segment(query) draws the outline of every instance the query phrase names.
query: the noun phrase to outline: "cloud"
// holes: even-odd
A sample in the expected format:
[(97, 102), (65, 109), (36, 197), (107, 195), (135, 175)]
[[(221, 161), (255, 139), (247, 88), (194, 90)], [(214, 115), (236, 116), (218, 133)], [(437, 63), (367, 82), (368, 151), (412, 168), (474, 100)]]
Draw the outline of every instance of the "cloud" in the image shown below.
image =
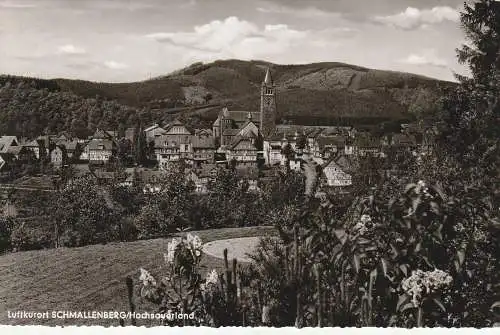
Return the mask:
[(128, 65), (124, 63), (113, 61), (115, 60), (112, 60), (104, 62), (104, 64), (107, 68), (115, 70), (119, 70), (128, 68)]
[(36, 6), (35, 4), (31, 3), (19, 3), (19, 1), (16, 2), (12, 1), (0, 1), (0, 8), (20, 9), (35, 8)]
[(459, 12), (455, 9), (448, 6), (438, 6), (430, 9), (420, 9), (412, 7), (408, 7), (405, 11), (394, 15), (384, 16), (374, 16), (373, 21), (386, 25), (395, 27), (401, 29), (410, 30), (425, 27), (432, 24), (436, 24), (448, 21), (451, 22), (458, 22), (460, 17)]
[(340, 17), (340, 13), (323, 10), (313, 6), (301, 8), (289, 7), (290, 6), (278, 5), (273, 3), (269, 3), (261, 7), (257, 7), (256, 11), (266, 14), (279, 14), (304, 18), (308, 18), (312, 19), (323, 18)]
[(146, 37), (153, 40), (198, 52), (202, 51), (208, 56), (249, 58), (276, 53), (284, 50), (294, 43), (298, 43), (306, 39), (308, 32), (304, 31), (295, 30), (284, 24), (270, 24), (261, 28), (250, 22), (232, 16), (222, 20), (215, 20), (203, 25), (197, 26), (190, 32), (166, 32), (149, 34)]
[(431, 66), (444, 68), (448, 68), (448, 62), (442, 58), (436, 55), (435, 50), (426, 50), (420, 53), (412, 53), (405, 58), (398, 61), (401, 63), (419, 66)]
[(71, 44), (67, 44), (67, 45), (60, 46), (58, 49), (58, 53), (62, 54), (73, 55), (81, 55), (86, 53), (86, 50), (82, 48), (78, 47), (75, 46)]

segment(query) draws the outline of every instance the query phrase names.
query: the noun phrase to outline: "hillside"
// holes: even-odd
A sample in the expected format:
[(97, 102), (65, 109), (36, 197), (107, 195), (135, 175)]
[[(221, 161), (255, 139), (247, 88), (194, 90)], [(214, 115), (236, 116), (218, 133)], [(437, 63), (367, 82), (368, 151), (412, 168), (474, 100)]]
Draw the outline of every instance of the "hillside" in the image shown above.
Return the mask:
[[(9, 325), (88, 325), (118, 326), (118, 320), (104, 320), (38, 319), (7, 319), (7, 311), (25, 310), (30, 311), (129, 311), (125, 281), (126, 276), (132, 276), (136, 284), (138, 283), (139, 267), (144, 267), (156, 275), (162, 274), (163, 254), (169, 241), (165, 239), (155, 239), (123, 243), (112, 243), (104, 245), (95, 245), (78, 248), (63, 248), (35, 251), (19, 252), (0, 256), (0, 324)], [(246, 227), (209, 230), (192, 233), (200, 236), (204, 242), (230, 238), (261, 236), (274, 234), (274, 229), (269, 227)], [(223, 260), (204, 255), (201, 261), (201, 271), (206, 273), (215, 268), (220, 271), (223, 267)], [(138, 325), (151, 325), (151, 321), (139, 321)], [(144, 311), (142, 304), (139, 311)]]
[[(233, 109), (256, 110), (259, 106), (260, 85), (267, 67), (271, 67), (273, 78), (278, 88), (278, 122), (320, 124), (377, 124), (384, 121), (413, 119), (412, 111), (415, 107), (424, 109), (441, 95), (444, 89), (455, 84), (412, 74), (371, 69), (340, 63), (318, 63), (302, 65), (279, 65), (258, 61), (223, 60), (207, 64), (197, 63), (168, 75), (141, 82), (127, 83), (97, 83), (77, 80), (57, 79), (47, 80), (7, 76), (0, 77), (0, 131), (29, 132), (41, 133), (46, 126), (50, 132), (68, 128), (91, 131), (95, 126), (117, 127), (120, 122), (132, 127), (138, 117), (146, 123), (154, 121), (167, 121), (180, 116), (196, 126), (209, 126), (223, 105)], [(29, 125), (36, 122), (40, 125)]]

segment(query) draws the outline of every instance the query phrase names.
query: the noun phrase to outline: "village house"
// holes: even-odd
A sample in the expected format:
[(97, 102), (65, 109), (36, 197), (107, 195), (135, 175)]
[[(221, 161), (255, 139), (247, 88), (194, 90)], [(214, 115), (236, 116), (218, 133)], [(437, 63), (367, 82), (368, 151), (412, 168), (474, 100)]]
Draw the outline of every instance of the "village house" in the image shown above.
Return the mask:
[(345, 153), (346, 145), (346, 138), (343, 136), (336, 135), (334, 136), (329, 136), (327, 137), (323, 136), (319, 136), (314, 143), (312, 150), (312, 152), (315, 157), (319, 157), (324, 159), (328, 159), (333, 156), (337, 155), (339, 153)]
[[(144, 130), (145, 135), (148, 143), (150, 142), (154, 142), (156, 137), (159, 136), (164, 135), (166, 131), (164, 128), (160, 127), (161, 126), (157, 123), (155, 123), (155, 124), (145, 129)], [(133, 140), (133, 136), (132, 134), (132, 138)]]
[(258, 162), (259, 153), (259, 149), (257, 145), (257, 139), (250, 137), (239, 137), (234, 139), (232, 144), (226, 149), (226, 157), (228, 162), (234, 161), (237, 165), (242, 166), (257, 166)]
[(369, 134), (361, 133), (356, 136), (355, 141), (356, 152), (360, 156), (369, 156), (367, 155), (375, 156), (379, 156), (382, 149), (382, 145), (380, 140), (375, 138)]
[(194, 166), (198, 167), (204, 164), (213, 163), (214, 161), (214, 156), (216, 148), (215, 141), (214, 137), (208, 137), (197, 135), (191, 136), (191, 142), (192, 154), (191, 159)]
[(87, 145), (85, 149), (88, 157), (89, 163), (94, 164), (102, 164), (107, 163), (114, 154), (116, 148), (115, 146), (115, 142), (109, 139), (96, 138), (91, 140)]
[(25, 144), (24, 145), (25, 148), (33, 153), (35, 159), (39, 160), (40, 158), (40, 154), (43, 150), (40, 144), (37, 140), (34, 140)]
[(169, 134), (167, 135), (160, 135), (155, 138), (154, 152), (160, 169), (167, 169), (171, 163), (178, 162), (182, 159), (189, 159), (192, 151), (192, 147), (189, 134), (185, 135), (175, 135)]
[(398, 151), (402, 152), (405, 151), (414, 152), (417, 148), (417, 143), (416, 139), (414, 135), (405, 134), (403, 133), (398, 133), (400, 134), (395, 134), (393, 135), (391, 140), (390, 145)]
[(19, 142), (16, 136), (1, 136), (0, 139), (0, 153), (7, 153), (11, 147), (15, 147), (19, 146)]
[(36, 158), (35, 153), (30, 150), (24, 146), (23, 145), (20, 145), (16, 146), (12, 146), (8, 148), (7, 152), (11, 154), (12, 154), (15, 159), (16, 160), (22, 162), (30, 162), (35, 160)]
[(339, 187), (348, 186), (352, 185), (352, 176), (344, 171), (339, 164), (336, 163), (335, 158), (331, 157), (323, 166), (323, 172), (326, 178), (326, 185), (332, 187)]
[(215, 181), (217, 173), (218, 168), (216, 164), (203, 164), (200, 168), (190, 169), (188, 176), (188, 179), (194, 183), (195, 187), (195, 192), (197, 193), (204, 194), (208, 193), (209, 189), (209, 183)]
[(56, 146), (50, 153), (50, 160), (52, 164), (56, 167), (60, 167), (66, 164), (66, 154), (64, 146)]

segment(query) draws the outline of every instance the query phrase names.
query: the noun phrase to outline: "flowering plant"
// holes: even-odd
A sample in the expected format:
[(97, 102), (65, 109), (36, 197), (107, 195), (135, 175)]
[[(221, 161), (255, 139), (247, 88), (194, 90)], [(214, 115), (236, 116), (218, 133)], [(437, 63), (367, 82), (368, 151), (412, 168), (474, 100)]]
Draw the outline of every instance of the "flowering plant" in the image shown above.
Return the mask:
[[(206, 287), (207, 280), (202, 280), (198, 268), (202, 254), (202, 240), (197, 236), (188, 233), (187, 235), (181, 238), (174, 238), (167, 243), (167, 249), (163, 256), (164, 262), (163, 267), (166, 273), (158, 280), (146, 270), (141, 267), (139, 279), (141, 283), (140, 292), (141, 298), (159, 306), (159, 312), (166, 313), (189, 313), (194, 312), (199, 313), (200, 286)], [(181, 322), (185, 324), (186, 320), (164, 320), (170, 324), (175, 324)], [(215, 274), (212, 272), (207, 283), (213, 283)], [(199, 321), (203, 318), (197, 318)]]

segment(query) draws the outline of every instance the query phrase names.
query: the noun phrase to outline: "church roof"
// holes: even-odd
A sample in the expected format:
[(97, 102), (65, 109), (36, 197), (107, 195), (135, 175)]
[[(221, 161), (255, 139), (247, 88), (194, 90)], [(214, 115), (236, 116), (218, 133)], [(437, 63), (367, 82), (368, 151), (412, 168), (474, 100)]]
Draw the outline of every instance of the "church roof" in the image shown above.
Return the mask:
[(273, 84), (273, 81), (271, 75), (270, 68), (268, 67), (266, 71), (266, 73), (264, 81), (265, 84), (269, 84), (269, 85)]

